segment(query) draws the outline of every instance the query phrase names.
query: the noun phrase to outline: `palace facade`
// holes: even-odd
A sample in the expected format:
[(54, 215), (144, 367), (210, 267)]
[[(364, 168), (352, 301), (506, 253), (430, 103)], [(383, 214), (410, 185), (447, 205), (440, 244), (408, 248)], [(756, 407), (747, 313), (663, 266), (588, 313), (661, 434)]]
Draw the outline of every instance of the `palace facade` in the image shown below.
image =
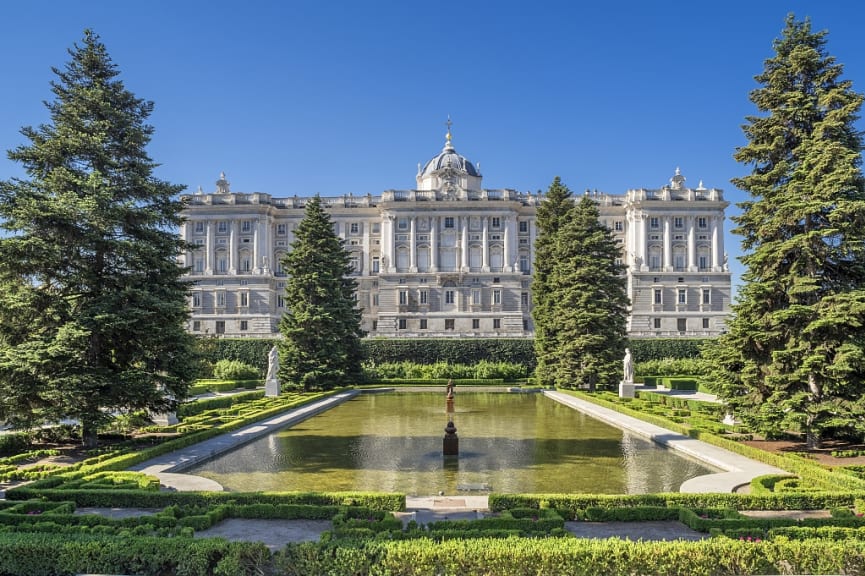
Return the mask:
[[(398, 337), (523, 337), (533, 335), (531, 283), (537, 230), (535, 215), (543, 196), (509, 189), (483, 189), (480, 170), (454, 150), (449, 130), (444, 149), (418, 170), (415, 190), (386, 190), (379, 196), (344, 196), (321, 198), (349, 255), (358, 287), (355, 298), (363, 312), (363, 329), (371, 336)], [(602, 221), (613, 231), (627, 269), (628, 291), (632, 304), (629, 326), (630, 337), (675, 337), (716, 336), (724, 331), (730, 303), (731, 281), (723, 245), (723, 225), (727, 204), (720, 189), (688, 188), (678, 168), (668, 185), (655, 189), (634, 189), (620, 195), (586, 191), (599, 205)], [(279, 319), (287, 307), (283, 297), (286, 277), (280, 262), (291, 246), (308, 198), (234, 192), (222, 173), (213, 193), (198, 192), (187, 197), (181, 234), (195, 248), (182, 256), (193, 284), (189, 330), (195, 334), (240, 337), (271, 337), (277, 334)]]

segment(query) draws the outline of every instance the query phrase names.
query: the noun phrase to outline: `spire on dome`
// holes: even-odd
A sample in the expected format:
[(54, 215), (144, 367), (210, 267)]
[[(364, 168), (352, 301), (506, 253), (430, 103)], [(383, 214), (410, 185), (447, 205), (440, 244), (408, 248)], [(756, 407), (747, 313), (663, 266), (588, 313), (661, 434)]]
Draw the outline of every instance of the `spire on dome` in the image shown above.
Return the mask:
[(446, 140), (444, 150), (453, 150), (452, 139), (451, 127), (453, 123), (452, 122), (450, 116), (448, 115), (446, 123), (447, 127)]
[(220, 173), (220, 179), (216, 182), (217, 190), (217, 194), (226, 194), (230, 193), (230, 182), (227, 181), (224, 171)]

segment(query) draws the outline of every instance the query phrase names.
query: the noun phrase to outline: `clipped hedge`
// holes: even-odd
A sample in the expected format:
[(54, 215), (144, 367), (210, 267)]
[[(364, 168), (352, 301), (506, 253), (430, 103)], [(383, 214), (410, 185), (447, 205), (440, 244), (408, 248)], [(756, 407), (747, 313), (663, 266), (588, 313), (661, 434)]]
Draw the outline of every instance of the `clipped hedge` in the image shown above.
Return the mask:
[(707, 338), (640, 338), (629, 340), (628, 344), (632, 353), (635, 363), (668, 359), (700, 358), (701, 348), (706, 344), (715, 340)]
[(184, 575), (188, 576), (235, 575), (266, 573), (272, 567), (272, 557), (266, 546), (260, 543), (230, 542), (223, 539), (164, 538), (148, 537), (110, 537), (76, 534), (20, 533), (5, 533), (0, 541), (0, 574), (25, 574), (29, 576), (46, 576), (91, 573), (114, 574), (158, 574), (162, 576)]
[(535, 369), (534, 340), (526, 338), (518, 339), (396, 339), (374, 338), (362, 340), (362, 345), (368, 361), (375, 364), (388, 363), (411, 362), (421, 364), (434, 364), (440, 362), (451, 364), (473, 365), (480, 361), (516, 363), (524, 366), (529, 373)]
[(285, 574), (372, 575), (397, 574), (408, 576), (439, 574), (518, 576), (536, 574), (588, 576), (601, 574), (680, 575), (789, 574), (859, 574), (865, 566), (865, 543), (854, 540), (834, 542), (828, 540), (748, 542), (723, 538), (709, 539), (697, 542), (636, 542), (616, 539), (575, 541), (570, 538), (514, 538), (500, 539), (470, 539), (382, 541), (290, 544), (276, 559), (277, 570)]
[[(490, 511), (499, 511), (517, 508), (532, 508), (536, 509), (553, 508), (567, 520), (585, 519), (587, 509), (610, 509), (610, 514), (629, 514), (629, 512), (616, 512), (615, 509), (634, 508), (670, 508), (683, 507), (693, 509), (728, 508), (739, 510), (815, 510), (839, 507), (854, 507), (857, 498), (863, 497), (863, 493), (829, 492), (787, 493), (789, 492), (761, 494), (717, 493), (666, 493), (631, 495), (595, 494), (509, 494), (491, 493), (488, 498)], [(644, 512), (637, 511), (638, 516)], [(597, 510), (592, 514), (599, 515)]]

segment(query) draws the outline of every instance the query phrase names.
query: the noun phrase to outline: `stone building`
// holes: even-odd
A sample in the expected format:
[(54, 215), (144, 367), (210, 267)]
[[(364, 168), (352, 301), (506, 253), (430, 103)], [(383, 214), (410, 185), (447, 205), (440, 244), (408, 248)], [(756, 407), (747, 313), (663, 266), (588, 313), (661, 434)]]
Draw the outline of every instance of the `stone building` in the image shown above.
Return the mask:
[[(533, 335), (531, 285), (536, 229), (535, 212), (543, 197), (510, 189), (483, 189), (480, 170), (454, 149), (449, 129), (443, 150), (418, 169), (415, 190), (386, 190), (380, 195), (321, 198), (349, 252), (358, 286), (357, 301), (363, 312), (363, 329), (371, 336), (400, 337), (521, 337)], [(628, 291), (633, 305), (628, 329), (632, 337), (713, 336), (723, 333), (730, 303), (731, 281), (723, 245), (723, 222), (726, 203), (720, 189), (688, 188), (678, 169), (668, 185), (658, 189), (637, 189), (618, 195), (586, 191), (599, 204), (602, 220), (614, 233), (628, 268)], [(294, 240), (294, 231), (303, 217), (306, 197), (234, 192), (222, 173), (213, 192), (188, 195), (181, 235), (196, 248), (182, 256), (192, 281), (190, 331), (197, 334), (258, 337), (274, 336), (286, 304), (283, 297), (286, 277), (280, 263)]]

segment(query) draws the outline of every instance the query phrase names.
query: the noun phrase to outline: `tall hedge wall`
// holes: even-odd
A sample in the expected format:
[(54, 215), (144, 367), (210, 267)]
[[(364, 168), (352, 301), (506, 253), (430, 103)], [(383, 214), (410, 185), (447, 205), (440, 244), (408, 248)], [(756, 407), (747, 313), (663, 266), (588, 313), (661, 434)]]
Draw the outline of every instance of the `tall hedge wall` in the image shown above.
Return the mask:
[[(512, 339), (461, 339), (369, 338), (361, 341), (367, 360), (376, 363), (408, 361), (423, 364), (442, 362), (453, 364), (473, 364), (480, 360), (512, 362), (525, 365), (529, 371), (535, 368), (534, 340), (530, 338)], [(199, 345), (204, 360), (212, 365), (220, 359), (237, 360), (256, 367), (265, 375), (267, 368), (267, 353), (275, 343), (275, 339), (200, 338)], [(700, 356), (700, 347), (710, 339), (663, 339), (647, 338), (633, 340), (629, 343), (635, 362), (668, 358), (693, 358)]]

